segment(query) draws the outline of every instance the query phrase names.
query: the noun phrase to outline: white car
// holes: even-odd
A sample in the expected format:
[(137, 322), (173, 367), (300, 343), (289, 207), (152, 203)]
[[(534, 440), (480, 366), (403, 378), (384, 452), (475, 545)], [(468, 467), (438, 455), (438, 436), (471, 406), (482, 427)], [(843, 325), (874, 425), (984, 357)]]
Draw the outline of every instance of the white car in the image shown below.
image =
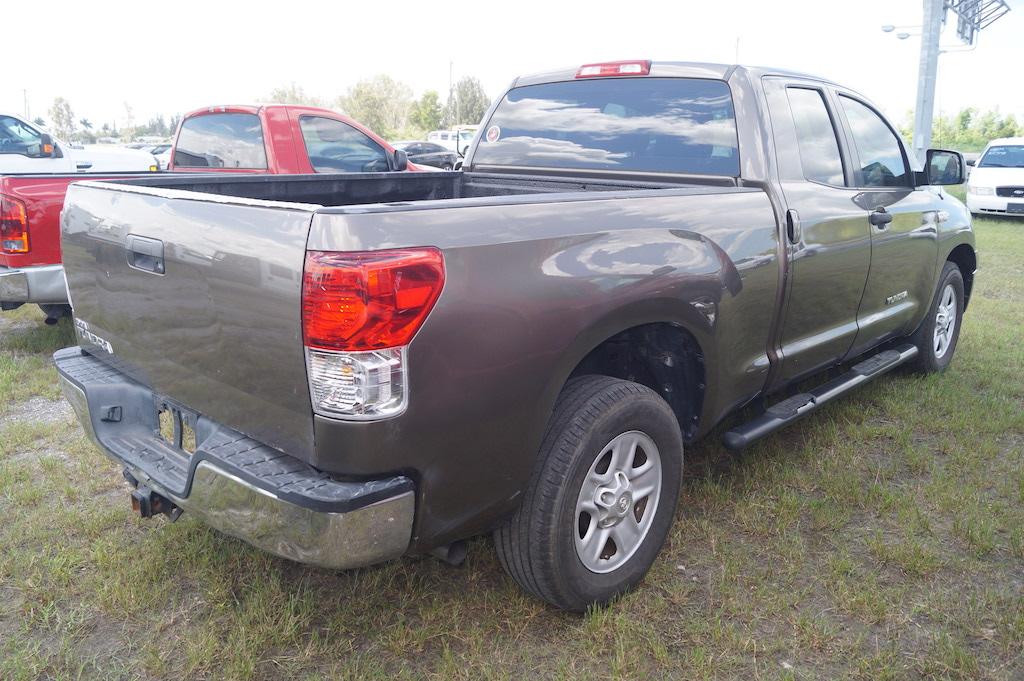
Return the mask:
[(1024, 137), (994, 139), (989, 143), (970, 174), (967, 190), (967, 205), (972, 214), (999, 214), (1024, 216)]
[(472, 141), (478, 126), (459, 126), (455, 129), (451, 130), (439, 130), (431, 131), (427, 136), (426, 141), (440, 145), (461, 155), (465, 155)]
[(149, 153), (157, 160), (160, 170), (167, 170), (169, 164), (172, 147), (172, 143), (168, 142), (143, 147), (143, 149)]
[(80, 146), (67, 143), (53, 136), (44, 129), (16, 115), (0, 113), (0, 174), (27, 173), (41, 173), (66, 174), (78, 172), (98, 173), (155, 171), (159, 168), (152, 155), (144, 151), (101, 145)]

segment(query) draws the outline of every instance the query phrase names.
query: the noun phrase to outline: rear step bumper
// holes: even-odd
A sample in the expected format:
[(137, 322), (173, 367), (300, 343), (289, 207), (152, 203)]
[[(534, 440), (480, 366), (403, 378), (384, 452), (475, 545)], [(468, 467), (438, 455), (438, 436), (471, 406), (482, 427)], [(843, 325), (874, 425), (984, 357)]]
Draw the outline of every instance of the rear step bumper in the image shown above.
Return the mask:
[(795, 395), (769, 407), (764, 413), (750, 421), (727, 431), (722, 437), (723, 444), (730, 450), (743, 449), (759, 439), (797, 420), (835, 398), (913, 359), (918, 353), (917, 347), (908, 343), (879, 353), (855, 365), (846, 373), (815, 388), (808, 392)]
[[(409, 545), (414, 517), (414, 492), (412, 480), (403, 476), (360, 482), (338, 481), (304, 463), (230, 429), (174, 405), (98, 359), (73, 346), (53, 354), (63, 393), (75, 410), (89, 437), (130, 474), (125, 477), (150, 489), (213, 527), (272, 553), (299, 562), (332, 569), (360, 567), (403, 555)], [(191, 454), (160, 436), (157, 410), (162, 407), (175, 414), (174, 441), (180, 446), (184, 424), (194, 433), (195, 451)]]

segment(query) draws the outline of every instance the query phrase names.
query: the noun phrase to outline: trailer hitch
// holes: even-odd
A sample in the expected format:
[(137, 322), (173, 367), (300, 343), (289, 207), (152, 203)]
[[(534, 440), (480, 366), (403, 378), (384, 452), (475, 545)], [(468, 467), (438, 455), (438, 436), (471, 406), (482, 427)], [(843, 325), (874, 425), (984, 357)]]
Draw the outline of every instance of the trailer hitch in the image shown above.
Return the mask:
[(136, 488), (131, 491), (130, 500), (132, 510), (137, 513), (143, 518), (150, 518), (158, 514), (165, 514), (172, 522), (177, 520), (181, 515), (183, 510), (167, 498), (156, 492), (144, 484), (140, 484), (138, 480), (126, 470), (123, 473), (126, 480)]

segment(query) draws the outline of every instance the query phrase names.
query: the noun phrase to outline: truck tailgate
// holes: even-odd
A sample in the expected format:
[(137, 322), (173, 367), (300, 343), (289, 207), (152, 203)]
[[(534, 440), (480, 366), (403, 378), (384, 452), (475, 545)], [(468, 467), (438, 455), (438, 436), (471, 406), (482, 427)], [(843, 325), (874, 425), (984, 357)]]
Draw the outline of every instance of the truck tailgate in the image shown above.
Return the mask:
[(63, 257), (79, 343), (83, 348), (147, 386), (160, 396), (278, 449), (307, 460), (312, 455), (313, 427), (302, 342), (301, 295), (305, 247), (314, 205), (277, 203), (168, 190), (87, 183), (70, 186), (61, 220)]

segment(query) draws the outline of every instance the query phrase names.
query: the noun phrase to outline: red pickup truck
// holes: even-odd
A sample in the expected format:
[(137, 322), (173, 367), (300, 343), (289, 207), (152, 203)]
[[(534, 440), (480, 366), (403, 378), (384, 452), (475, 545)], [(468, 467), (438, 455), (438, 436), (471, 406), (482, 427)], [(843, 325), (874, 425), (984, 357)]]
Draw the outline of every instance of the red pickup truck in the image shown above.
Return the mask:
[[(299, 174), (420, 170), (408, 162), (405, 152), (394, 148), (367, 128), (333, 111), (313, 107), (282, 105), (234, 105), (209, 107), (187, 113), (178, 127), (169, 170), (194, 173), (246, 173)], [(133, 176), (129, 174), (0, 175), (0, 310), (12, 310), (26, 303), (37, 303), (47, 315), (46, 323), (54, 323), (69, 312), (61, 258), (59, 217), (69, 183), (84, 179), (110, 179)]]

